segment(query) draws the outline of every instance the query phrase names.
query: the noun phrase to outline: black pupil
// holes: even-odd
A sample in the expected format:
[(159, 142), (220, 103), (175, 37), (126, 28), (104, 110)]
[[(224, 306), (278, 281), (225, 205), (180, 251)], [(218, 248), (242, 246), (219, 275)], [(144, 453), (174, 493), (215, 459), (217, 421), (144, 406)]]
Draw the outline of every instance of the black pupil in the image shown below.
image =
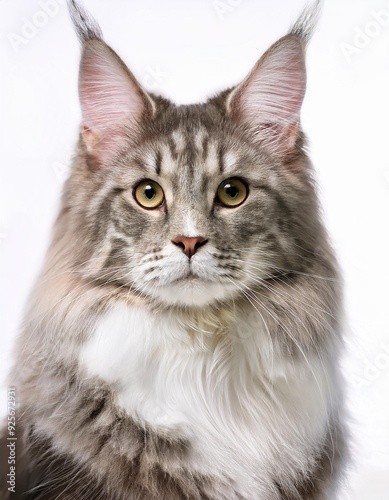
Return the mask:
[(239, 192), (239, 189), (235, 186), (230, 184), (226, 184), (225, 187), (225, 191), (230, 198), (234, 199), (238, 196)]
[(152, 186), (148, 185), (147, 185), (144, 190), (144, 194), (146, 198), (150, 200), (154, 198), (156, 194), (155, 190)]

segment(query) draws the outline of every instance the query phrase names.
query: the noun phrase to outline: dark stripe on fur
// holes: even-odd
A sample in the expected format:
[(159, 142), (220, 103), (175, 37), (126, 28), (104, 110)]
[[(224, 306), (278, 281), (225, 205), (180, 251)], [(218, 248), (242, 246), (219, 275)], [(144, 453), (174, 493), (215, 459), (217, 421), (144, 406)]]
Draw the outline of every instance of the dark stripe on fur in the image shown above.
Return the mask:
[(208, 155), (209, 141), (209, 136), (207, 135), (205, 135), (203, 139), (202, 146), (202, 158), (204, 162), (206, 160)]
[(155, 164), (156, 174), (159, 175), (160, 175), (161, 171), (162, 155), (161, 151), (159, 150), (156, 151)]
[(218, 150), (218, 162), (219, 170), (220, 174), (223, 174), (225, 166), (224, 165), (224, 157), (225, 149), (222, 143), (219, 147)]
[[(49, 440), (43, 439), (36, 435), (31, 434), (27, 457), (28, 465), (18, 471), (18, 478), (23, 475), (24, 482), (23, 491), (19, 490), (17, 495), (9, 498), (20, 500), (88, 500), (92, 499), (109, 500), (212, 500), (202, 489), (202, 483), (206, 484), (208, 480), (193, 477), (180, 471), (172, 474), (163, 470), (156, 459), (168, 456), (178, 444), (158, 438), (148, 431), (140, 431), (143, 436), (140, 442), (144, 442), (144, 447), (139, 447), (139, 453), (131, 460), (124, 457), (116, 457), (112, 468), (115, 481), (107, 481), (106, 477), (93, 474), (88, 464), (81, 464), (69, 455), (58, 453)], [(185, 446), (178, 445), (180, 449), (185, 451)], [(1, 496), (2, 500), (6, 500), (7, 496)]]
[(174, 142), (174, 141), (170, 135), (168, 135), (167, 138), (167, 143), (169, 147), (172, 158), (176, 161), (178, 158), (178, 154), (176, 146)]

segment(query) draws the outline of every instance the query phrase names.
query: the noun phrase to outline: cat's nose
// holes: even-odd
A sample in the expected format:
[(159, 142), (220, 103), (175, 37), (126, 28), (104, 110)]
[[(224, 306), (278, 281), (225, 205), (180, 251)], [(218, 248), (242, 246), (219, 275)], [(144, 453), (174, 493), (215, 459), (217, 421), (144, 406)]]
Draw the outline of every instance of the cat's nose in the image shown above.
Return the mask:
[(194, 237), (188, 237), (180, 235), (173, 239), (172, 243), (181, 248), (184, 253), (190, 258), (195, 254), (200, 247), (206, 244), (208, 240), (200, 236)]

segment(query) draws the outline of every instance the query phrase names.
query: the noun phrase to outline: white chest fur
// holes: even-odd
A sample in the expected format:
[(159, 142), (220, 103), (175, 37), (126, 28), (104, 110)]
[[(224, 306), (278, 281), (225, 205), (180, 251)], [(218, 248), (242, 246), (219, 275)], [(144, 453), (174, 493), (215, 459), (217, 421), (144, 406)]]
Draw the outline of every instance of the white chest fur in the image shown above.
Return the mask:
[[(269, 335), (254, 311), (235, 320), (215, 333), (195, 332), (195, 324), (190, 332), (181, 318), (165, 313), (154, 314), (144, 309), (117, 304), (99, 321), (93, 334), (80, 352), (80, 362), (90, 375), (97, 375), (110, 384), (117, 395), (118, 403), (133, 417), (144, 421), (156, 428), (190, 440), (193, 450), (188, 466), (204, 474), (229, 475), (241, 488), (241, 494), (250, 498), (266, 498), (267, 472), (261, 472), (260, 482), (256, 479), (259, 471), (271, 471), (271, 465), (293, 469), (296, 464), (303, 467), (310, 450), (323, 436), (328, 414), (329, 387), (324, 368), (318, 357), (293, 363), (274, 354)], [(224, 321), (229, 322), (228, 314)]]

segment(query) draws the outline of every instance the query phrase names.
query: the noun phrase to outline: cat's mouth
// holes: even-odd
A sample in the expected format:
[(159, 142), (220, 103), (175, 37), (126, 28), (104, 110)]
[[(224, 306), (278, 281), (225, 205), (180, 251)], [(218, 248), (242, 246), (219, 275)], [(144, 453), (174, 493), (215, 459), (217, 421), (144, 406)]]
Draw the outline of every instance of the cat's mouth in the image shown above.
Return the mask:
[(185, 290), (191, 290), (193, 286), (195, 288), (199, 288), (205, 287), (211, 283), (212, 281), (210, 277), (204, 276), (204, 273), (199, 273), (192, 269), (194, 268), (188, 266), (188, 269), (183, 272), (180, 276), (175, 277), (175, 279), (170, 283), (173, 287), (178, 286), (180, 287), (183, 286)]
[(234, 289), (227, 285), (219, 283), (216, 276), (211, 276), (204, 272), (198, 272), (189, 268), (184, 270), (167, 283), (162, 284), (158, 287), (151, 288), (151, 293), (161, 301), (170, 305), (191, 306), (200, 307), (212, 304), (216, 301), (224, 300), (232, 296)]
[(178, 278), (176, 279), (174, 283), (177, 283), (185, 281), (185, 282), (189, 282), (193, 281), (198, 280), (204, 281), (204, 279), (202, 278), (190, 269), (187, 272)]

